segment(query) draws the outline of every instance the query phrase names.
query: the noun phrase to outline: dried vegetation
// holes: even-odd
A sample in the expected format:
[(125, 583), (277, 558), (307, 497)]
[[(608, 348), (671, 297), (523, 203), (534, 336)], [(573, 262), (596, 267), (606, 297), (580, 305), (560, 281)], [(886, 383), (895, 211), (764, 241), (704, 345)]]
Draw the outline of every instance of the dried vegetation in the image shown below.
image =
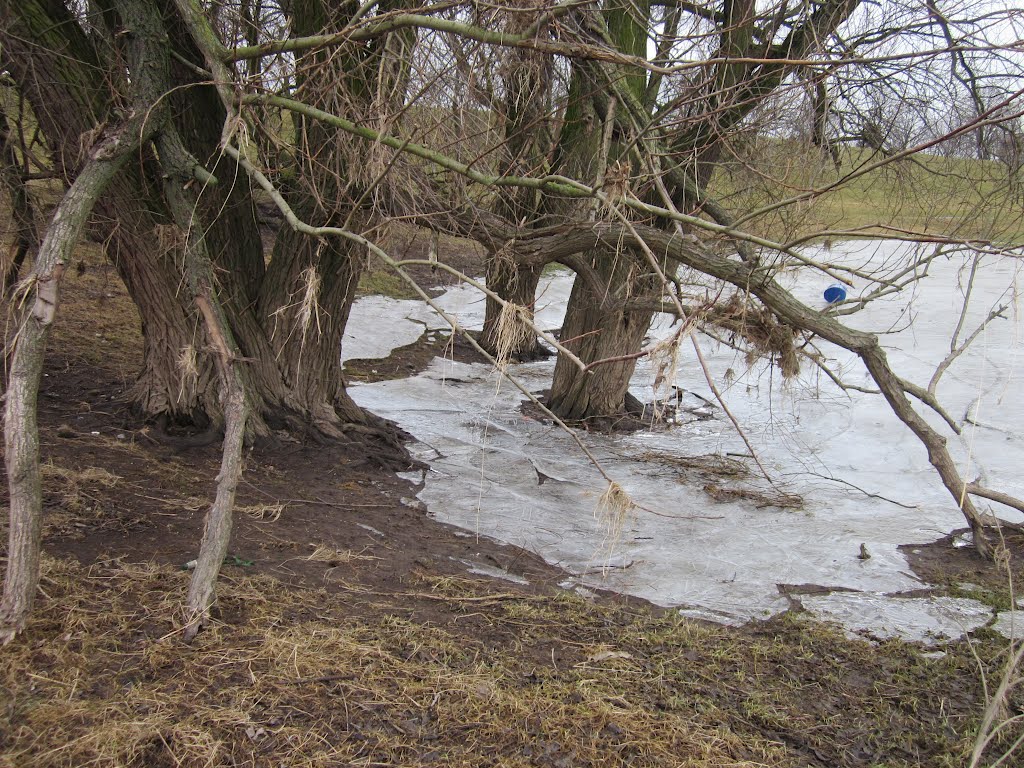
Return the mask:
[[(791, 616), (742, 631), (687, 622), (649, 611), (589, 603), (579, 598), (496, 591), (488, 582), (425, 577), (404, 593), (294, 589), (266, 576), (229, 578), (221, 587), (219, 620), (190, 647), (178, 642), (179, 623), (171, 619), (187, 587), (187, 575), (172, 568), (113, 560), (84, 567), (74, 562), (48, 559), (42, 584), (46, 594), (24, 638), (0, 651), (0, 763), (4, 768), (48, 766), (370, 765), (507, 766), (654, 766), (950, 766), (962, 764), (982, 694), (971, 654), (958, 644), (941, 660), (926, 660), (912, 647), (894, 643), (874, 648)], [(417, 601), (440, 605), (448, 620), (432, 623), (406, 618)], [(353, 616), (351, 601), (367, 602), (374, 610)], [(979, 646), (986, 663), (995, 661), (995, 650)]]

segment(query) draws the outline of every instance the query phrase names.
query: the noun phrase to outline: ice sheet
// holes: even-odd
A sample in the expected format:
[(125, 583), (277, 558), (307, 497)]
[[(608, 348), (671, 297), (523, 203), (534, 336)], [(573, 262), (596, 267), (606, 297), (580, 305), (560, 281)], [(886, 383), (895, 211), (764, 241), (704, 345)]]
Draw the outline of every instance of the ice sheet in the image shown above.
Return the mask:
[[(864, 596), (861, 614), (879, 616), (877, 630), (915, 634), (922, 604), (899, 599), (883, 611), (884, 595), (919, 588), (897, 546), (932, 541), (963, 525), (963, 519), (927, 462), (925, 451), (878, 395), (839, 390), (827, 377), (807, 368), (791, 382), (764, 361), (748, 366), (742, 354), (700, 336), (709, 367), (776, 486), (748, 478), (742, 486), (765, 493), (790, 492), (804, 497), (803, 509), (781, 509), (745, 500), (716, 502), (702, 489), (710, 482), (729, 488), (731, 480), (677, 467), (672, 458), (748, 452), (719, 408), (713, 419), (688, 421), (670, 429), (615, 436), (585, 434), (583, 439), (605, 469), (639, 505), (624, 520), (608, 521), (595, 511), (607, 483), (565, 433), (519, 413), (522, 395), (485, 366), (438, 360), (417, 377), (352, 387), (358, 403), (400, 424), (421, 442), (415, 449), (431, 465), (419, 497), (440, 520), (529, 549), (575, 574), (578, 583), (621, 591), (724, 621), (739, 621), (783, 611), (790, 605), (777, 584), (812, 584), (851, 589)], [(937, 391), (954, 419), (971, 418), (962, 437), (950, 436), (950, 447), (965, 476), (1022, 496), (1024, 410), (1020, 388), (1021, 328), (1013, 305), (1005, 318), (993, 322), (948, 370)], [(958, 321), (969, 253), (938, 259), (915, 287), (847, 319), (852, 326), (886, 334), (882, 340), (898, 373), (923, 385), (949, 350), (949, 336)], [(966, 335), (1015, 287), (1020, 261), (985, 257), (965, 324)], [(841, 246), (831, 256), (848, 263), (900, 265), (912, 245), (894, 242)], [(571, 284), (568, 274), (545, 279), (538, 303), (541, 325), (558, 327)], [(934, 604), (925, 610), (934, 617), (923, 632), (954, 635), (972, 622), (977, 606)], [(457, 289), (439, 300), (468, 327), (480, 327), (484, 304), (471, 289)], [(701, 397), (713, 399), (691, 348), (683, 345), (675, 384)], [(806, 271), (787, 276), (796, 295), (812, 306), (824, 308), (822, 293), (832, 280)], [(848, 382), (870, 385), (862, 366), (846, 351), (824, 343), (821, 349)], [(514, 366), (512, 373), (534, 391), (549, 387), (553, 361)], [(641, 360), (631, 389), (642, 400), (651, 400), (654, 368)], [(413, 307), (401, 307), (407, 323), (437, 327)], [(668, 335), (670, 320), (663, 316), (652, 327), (651, 337)], [(1001, 516), (1016, 521), (1021, 516), (999, 507)], [(369, 310), (378, 320), (386, 308), (372, 305)], [(364, 309), (363, 300), (352, 310), (355, 321)], [(871, 558), (860, 558), (863, 544)]]

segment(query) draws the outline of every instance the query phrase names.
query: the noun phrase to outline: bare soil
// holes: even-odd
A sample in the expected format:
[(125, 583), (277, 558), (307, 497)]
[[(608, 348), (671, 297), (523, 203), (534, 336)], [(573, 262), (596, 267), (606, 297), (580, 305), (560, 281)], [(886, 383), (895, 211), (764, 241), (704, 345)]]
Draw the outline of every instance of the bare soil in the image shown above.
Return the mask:
[[(554, 766), (964, 766), (985, 702), (982, 675), (999, 676), (1007, 644), (989, 633), (943, 646), (939, 659), (914, 644), (854, 640), (797, 612), (736, 629), (684, 620), (670, 611), (612, 594), (581, 596), (558, 588), (564, 574), (528, 552), (440, 524), (415, 499), (415, 484), (368, 465), (356, 446), (291, 444), (249, 451), (214, 623), (189, 646), (180, 641), (181, 607), (218, 468), (219, 445), (179, 450), (163, 442), (131, 413), (124, 398), (138, 353), (137, 321), (120, 285), (93, 245), (82, 250), (83, 272), (71, 276), (39, 403), (44, 472), (45, 562), (37, 609), (28, 631), (0, 652), (0, 766)], [(946, 591), (994, 572), (967, 549), (938, 544), (914, 562)], [(371, 365), (349, 365), (353, 379), (407, 375), (439, 351), (423, 341)], [(502, 569), (529, 583), (471, 575), (473, 565)], [(1006, 580), (998, 573), (982, 584), (994, 594)], [(993, 755), (1020, 734), (1010, 727)], [(1008, 711), (1022, 712), (1019, 694)]]

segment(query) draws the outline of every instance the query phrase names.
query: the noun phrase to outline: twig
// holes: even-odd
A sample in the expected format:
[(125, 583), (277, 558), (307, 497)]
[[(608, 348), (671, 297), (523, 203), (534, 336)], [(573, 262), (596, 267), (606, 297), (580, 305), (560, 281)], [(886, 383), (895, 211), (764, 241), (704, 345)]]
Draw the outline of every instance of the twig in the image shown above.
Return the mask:
[(858, 491), (868, 497), (881, 500), (909, 510), (917, 510), (918, 507), (900, 502), (877, 493), (870, 492), (844, 479), (829, 475), (814, 472), (810, 472), (809, 475), (845, 485)]

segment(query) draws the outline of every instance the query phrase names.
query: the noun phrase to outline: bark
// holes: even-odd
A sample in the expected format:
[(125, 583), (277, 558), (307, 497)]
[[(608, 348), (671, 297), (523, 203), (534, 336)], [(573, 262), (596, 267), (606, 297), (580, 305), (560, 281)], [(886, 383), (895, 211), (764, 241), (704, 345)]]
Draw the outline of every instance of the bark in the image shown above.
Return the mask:
[(187, 185), (193, 180), (188, 170), (192, 161), (174, 130), (169, 127), (159, 139), (160, 155), (167, 171), (166, 192), (169, 205), (180, 228), (186, 233), (185, 253), (185, 271), (191, 294), (202, 318), (206, 336), (216, 361), (219, 381), (219, 392), (225, 420), (225, 435), (214, 503), (208, 512), (196, 567), (191, 580), (187, 603), (187, 621), (183, 638), (189, 643), (208, 621), (210, 609), (215, 599), (215, 583), (229, 545), (235, 496), (242, 473), (242, 453), (249, 408), (246, 394), (247, 386), (239, 352), (215, 287), (212, 266), (207, 249), (206, 228), (201, 220), (196, 220), (198, 201)]
[(85, 166), (56, 209), (34, 267), (29, 288), (34, 295), (20, 322), (18, 332), (11, 343), (9, 375), (6, 394), (4, 432), (10, 505), (8, 561), (0, 612), (0, 643), (8, 642), (25, 627), (38, 582), (41, 540), (41, 493), (39, 463), (39, 443), (36, 406), (46, 344), (59, 302), (59, 283), (98, 196), (123, 167), (136, 147), (141, 126), (133, 121), (117, 132), (99, 142)]
[[(629, 383), (635, 368), (637, 353), (650, 326), (652, 311), (629, 311), (625, 306), (633, 297), (628, 294), (616, 296), (596, 293), (590, 281), (577, 278), (573, 285), (560, 338), (561, 342), (589, 367), (585, 372), (564, 355), (558, 355), (548, 405), (555, 414), (568, 421), (595, 420), (608, 423), (634, 409), (634, 404), (627, 396)], [(636, 277), (637, 266), (631, 254), (610, 248), (611, 258), (603, 255), (596, 257), (592, 265), (601, 275), (605, 286), (620, 286), (632, 291), (645, 282)]]
[[(266, 292), (261, 299), (262, 314), (281, 374), (280, 385), (267, 381), (261, 383), (261, 388), (276, 397), (283, 412), (292, 414), (292, 428), (313, 429), (324, 436), (341, 437), (347, 425), (367, 425), (373, 420), (347, 396), (340, 360), (341, 342), (365, 262), (365, 255), (352, 245), (334, 238), (324, 240), (316, 239), (284, 227), (279, 234), (266, 283)], [(311, 203), (308, 197), (297, 207), (303, 220), (309, 218)], [(327, 223), (338, 223), (333, 215)]]
[[(210, 170), (220, 184), (195, 181), (198, 219), (204, 222), (206, 242), (225, 316), (242, 355), (249, 360), (247, 384), (253, 415), (249, 422), (249, 436), (268, 435), (271, 426), (289, 428), (305, 437), (353, 435), (360, 440), (384, 441), (369, 452), (383, 460), (388, 453), (401, 460), (397, 432), (361, 409), (345, 394), (338, 349), (362, 265), (363, 253), (340, 243), (323, 244), (285, 235), (267, 269), (251, 194), (234, 161), (221, 155), (218, 148), (227, 113), (214, 87), (198, 81), (195, 71), (174, 60), (169, 65), (168, 96), (153, 101), (171, 105), (170, 116), (193, 166), (194, 176), (205, 178), (199, 159), (215, 158)], [(135, 159), (113, 181), (99, 204), (93, 226), (141, 314), (144, 345), (143, 368), (132, 393), (142, 413), (180, 423), (224, 427), (225, 414), (217, 390), (218, 373), (211, 357), (199, 354), (194, 372), (179, 364), (187, 350), (195, 351), (195, 327), (202, 322), (187, 292), (179, 291), (183, 239), (164, 198), (161, 161), (149, 147), (141, 147)], [(113, 33), (109, 41), (86, 35), (62, 3), (30, 0), (1, 8), (0, 48), (12, 62), (11, 72), (35, 112), (61, 175), (73, 180), (81, 169), (80, 147), (124, 99), (115, 89), (128, 87), (121, 62), (134, 30), (124, 19), (125, 10), (104, 2), (106, 24)], [(341, 62), (330, 56), (335, 77), (323, 74), (324, 93), (344, 80), (373, 76), (383, 50), (400, 59), (404, 48), (384, 38)], [(165, 40), (188, 61), (203, 61), (198, 41), (170, 0), (158, 0)], [(294, 301), (303, 271), (314, 265), (322, 282), (313, 326), (305, 329)], [(346, 218), (352, 190), (311, 178), (304, 181), (307, 200), (338, 200), (343, 207), (322, 213), (321, 222)], [(408, 65), (384, 67), (392, 94), (403, 94)], [(325, 130), (324, 147), (348, 149), (350, 144)], [(395, 39), (414, 40), (415, 32), (406, 29)], [(355, 89), (368, 99), (372, 94), (363, 85)]]
[[(346, 393), (340, 360), (341, 341), (365, 262), (365, 253), (338, 238), (315, 239), (287, 227), (280, 231), (259, 299), (264, 334), (269, 338), (274, 358), (278, 361), (282, 386), (274, 387), (270, 381), (261, 384), (270, 396), (276, 396), (293, 428), (312, 430), (314, 434), (341, 439), (347, 430), (368, 427), (375, 420), (356, 405)], [(286, 192), (291, 207), (301, 218), (334, 227), (362, 217), (352, 209), (366, 188), (358, 181), (372, 162), (365, 144), (354, 147), (332, 127), (303, 117), (297, 123), (299, 142), (294, 182)], [(340, 99), (352, 110), (370, 119), (372, 68), (369, 51), (358, 51), (327, 57), (322, 51), (304, 55), (297, 61), (299, 98), (326, 106)], [(354, 7), (335, 8), (319, 0), (296, 5), (292, 10), (292, 25), (297, 34), (311, 34), (331, 22), (342, 24)]]
[[(247, 370), (248, 393), (253, 412), (251, 432), (264, 433), (268, 427), (281, 427), (314, 439), (352, 437), (365, 446), (366, 457), (386, 466), (408, 467), (411, 459), (399, 443), (405, 434), (357, 406), (346, 393), (340, 363), (340, 344), (365, 260), (365, 251), (337, 238), (313, 238), (290, 229), (281, 229), (266, 269), (254, 248), (238, 248), (246, 237), (245, 231), (208, 235), (224, 291), (224, 307), (242, 354), (251, 360)], [(303, 118), (297, 128), (300, 144), (292, 184), (286, 192), (291, 207), (320, 224), (337, 225), (362, 219), (358, 209), (366, 191), (364, 177), (374, 161), (373, 148), (351, 144), (333, 127)], [(300, 97), (326, 106), (339, 102), (366, 119), (387, 100), (403, 96), (409, 67), (401, 58), (414, 34), (408, 29), (392, 38), (337, 55), (310, 52), (298, 62)], [(200, 57), (227, 81), (220, 46), (199, 7), (189, 0), (175, 0)], [(294, 5), (291, 25), (298, 32), (315, 31), (331, 20), (340, 24), (355, 7), (336, 8), (322, 1)], [(250, 276), (251, 283), (233, 285), (228, 282), (239, 271)], [(222, 85), (221, 100), (234, 108), (233, 93)], [(239, 174), (235, 161), (225, 157), (220, 164)], [(207, 215), (224, 216), (225, 206), (220, 205)], [(246, 184), (232, 184), (236, 189), (248, 189)], [(213, 131), (205, 127), (207, 137), (212, 140)], [(244, 216), (246, 224), (256, 217)]]
[[(580, 257), (590, 267), (591, 279), (575, 278), (559, 340), (590, 368), (584, 372), (563, 354), (557, 360), (548, 405), (554, 413), (565, 420), (615, 420), (637, 406), (628, 395), (629, 382), (635, 367), (635, 354), (641, 346), (653, 314), (647, 311), (626, 311), (626, 304), (641, 298), (660, 298), (661, 283), (652, 282), (628, 248), (599, 248)], [(620, 195), (637, 169), (629, 157), (626, 137), (616, 129), (616, 100), (598, 100), (605, 113), (599, 115), (593, 95), (603, 90), (589, 63), (578, 63), (572, 84), (559, 148), (568, 174), (574, 178), (591, 179), (611, 196)], [(646, 22), (650, 8), (647, 4), (610, 3), (603, 17), (610, 37), (624, 53), (642, 56), (646, 48)], [(617, 79), (617, 87), (638, 103), (644, 98), (647, 83), (643, 71), (623, 68)], [(604, 218), (612, 214), (600, 207), (590, 210), (590, 218)], [(579, 203), (567, 205), (570, 216), (580, 216)]]
[[(782, 82), (792, 67), (781, 61), (805, 55), (827, 37), (857, 7), (859, 0), (829, 0), (791, 31), (783, 44), (756, 51), (756, 38), (772, 41), (774, 34), (758, 35), (758, 27), (772, 22), (758, 17), (752, 0), (727, 0), (719, 40), (719, 59), (703, 95), (694, 93), (691, 126), (672, 141), (672, 153), (663, 152), (658, 142), (647, 138), (649, 115), (644, 106), (647, 87), (642, 71), (603, 62), (577, 62), (563, 134), (563, 150), (571, 158), (582, 154), (601, 159), (610, 169), (623, 152), (617, 148), (632, 132), (655, 166), (664, 163), (665, 178), (674, 203), (688, 213), (702, 206), (717, 220), (728, 223), (728, 214), (706, 199), (705, 192), (723, 148), (723, 139)], [(553, 411), (565, 418), (615, 417), (628, 404), (614, 402), (620, 392), (625, 398), (633, 366), (629, 358), (639, 353), (650, 316), (641, 312), (623, 314), (609, 298), (655, 304), (660, 297), (658, 286), (621, 282), (633, 278), (609, 262), (619, 247), (585, 257), (595, 273), (608, 286), (601, 297), (585, 286), (574, 287), (562, 339), (579, 339), (576, 353), (590, 365), (602, 359), (624, 358), (592, 370), (600, 371), (592, 383), (565, 360), (559, 360), (551, 392)], [(596, 23), (621, 52), (643, 56), (646, 44), (646, 8), (632, 4), (625, 8), (611, 2)], [(593, 116), (604, 110), (605, 123), (613, 122), (607, 133), (615, 138), (605, 155), (593, 148), (596, 118), (587, 119), (588, 108)], [(733, 59), (753, 56), (778, 57), (781, 63), (755, 64)], [(737, 243), (741, 259), (752, 261), (750, 250)], [(594, 175), (576, 175), (570, 161), (566, 175), (590, 180)], [(599, 108), (573, 103), (585, 95)], [(630, 178), (649, 169), (633, 165)], [(606, 182), (603, 168), (598, 168), (597, 183)], [(590, 397), (586, 390), (595, 385), (600, 393)], [(672, 157), (686, 157), (686, 169)]]
[(486, 286), (502, 299), (526, 310), (526, 317), (516, 314), (502, 313), (503, 304), (489, 294), (486, 298), (485, 318), (479, 343), (490, 354), (507, 360), (528, 361), (549, 355), (546, 348), (540, 343), (534, 330), (530, 325), (534, 314), (536, 294), (542, 272), (541, 268), (521, 265), (496, 253), (491, 253), (487, 261)]
[[(155, 416), (161, 414), (188, 421), (216, 404), (207, 395), (214, 371), (207, 365), (195, 379), (182, 376), (178, 361), (184, 348), (192, 342), (194, 321), (177, 293), (177, 242), (165, 229), (172, 223), (158, 185), (149, 180), (160, 175), (151, 151), (141, 148), (136, 162), (126, 164), (97, 202), (89, 227), (93, 236), (104, 243), (107, 256), (117, 270), (142, 317), (143, 361), (131, 395), (142, 412)], [(4, 4), (0, 12), (0, 44), (7, 67), (29, 105), (48, 144), (57, 173), (70, 184), (82, 169), (82, 148), (90, 146), (92, 134), (101, 130), (112, 113), (115, 100), (124, 100), (114, 92), (111, 69), (63, 3), (28, 0)]]

